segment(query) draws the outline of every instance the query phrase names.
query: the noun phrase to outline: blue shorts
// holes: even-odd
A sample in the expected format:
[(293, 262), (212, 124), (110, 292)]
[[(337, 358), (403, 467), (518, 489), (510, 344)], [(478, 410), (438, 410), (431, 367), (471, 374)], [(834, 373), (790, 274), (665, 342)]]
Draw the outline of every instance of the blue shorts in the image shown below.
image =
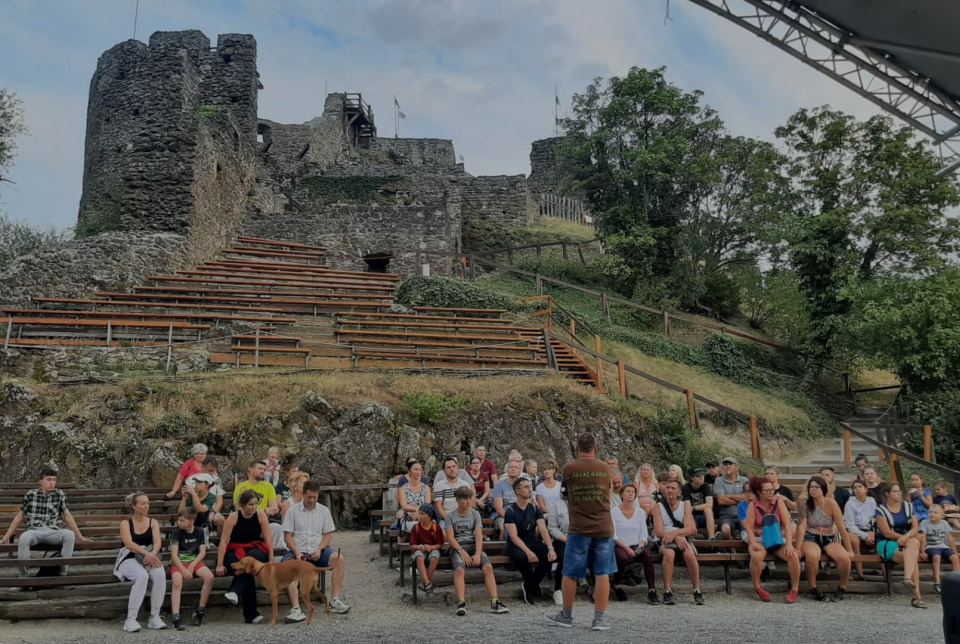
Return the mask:
[[(703, 529), (707, 528), (706, 514), (702, 514), (694, 516), (695, 524), (698, 529)], [(708, 535), (708, 538), (714, 536), (712, 535)]]
[(941, 556), (942, 560), (947, 561), (956, 554), (952, 549), (945, 547), (932, 547), (926, 549), (926, 553), (931, 559), (935, 556)]
[[(329, 566), (329, 561), (331, 556), (336, 551), (331, 547), (326, 547), (321, 553), (320, 557), (317, 560), (305, 559), (316, 566), (314, 567), (325, 568)], [(287, 551), (284, 555), (282, 561), (287, 561), (295, 558), (293, 551)]]
[(563, 566), (563, 576), (578, 580), (586, 578), (586, 571), (589, 566), (595, 576), (604, 576), (611, 575), (617, 572), (617, 568), (615, 552), (615, 543), (613, 537), (602, 538), (585, 536), (576, 534), (569, 534), (566, 542)]

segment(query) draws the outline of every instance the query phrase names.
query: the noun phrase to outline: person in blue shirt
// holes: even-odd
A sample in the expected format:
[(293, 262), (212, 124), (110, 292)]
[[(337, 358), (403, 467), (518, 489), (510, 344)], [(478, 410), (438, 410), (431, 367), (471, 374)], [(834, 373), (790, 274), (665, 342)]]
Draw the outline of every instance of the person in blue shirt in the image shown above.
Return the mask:
[(745, 522), (747, 520), (749, 505), (757, 499), (748, 483), (747, 482), (743, 487), (744, 500), (740, 501), (737, 507), (738, 516), (741, 526), (741, 537), (744, 542), (749, 542), (748, 531), (752, 531), (751, 527), (746, 525)]
[[(944, 480), (940, 480), (935, 483), (933, 487), (934, 492), (933, 503), (943, 506), (946, 514), (956, 513), (960, 510), (957, 499), (953, 494), (949, 494), (948, 482)], [(960, 519), (950, 518), (947, 522), (955, 529), (960, 530)]]
[(923, 478), (921, 475), (915, 473), (910, 476), (910, 482), (911, 486), (907, 493), (908, 500), (912, 503), (914, 516), (917, 518), (918, 523), (929, 518), (929, 508), (933, 503), (933, 493), (931, 489), (927, 487)]

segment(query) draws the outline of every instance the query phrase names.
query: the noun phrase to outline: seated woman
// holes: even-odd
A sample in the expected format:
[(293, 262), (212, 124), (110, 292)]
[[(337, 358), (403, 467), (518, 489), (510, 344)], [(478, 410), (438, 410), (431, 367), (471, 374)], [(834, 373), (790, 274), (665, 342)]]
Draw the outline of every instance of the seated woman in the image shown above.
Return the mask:
[(698, 605), (704, 605), (705, 601), (700, 586), (700, 574), (696, 549), (688, 539), (696, 535), (697, 531), (690, 503), (681, 499), (679, 483), (665, 472), (659, 480), (659, 490), (663, 496), (663, 500), (657, 503), (653, 513), (655, 533), (660, 543), (660, 550), (662, 557), (662, 569), (665, 587), (662, 602), (667, 605), (675, 604), (672, 586), (675, 559), (679, 554), (686, 564), (693, 586), (694, 602)]
[(564, 556), (569, 528), (569, 511), (566, 503), (562, 498), (558, 498), (553, 505), (551, 511), (546, 515), (547, 527), (553, 543), (556, 556), (554, 574), (554, 587), (553, 598), (556, 606), (563, 606), (563, 596), (562, 589)]
[(286, 485), (290, 490), (289, 498), (283, 501), (281, 505), (281, 516), (285, 516), (290, 507), (303, 501), (303, 484), (310, 479), (310, 475), (305, 472), (297, 472), (286, 478)]
[(264, 563), (274, 563), (274, 554), (270, 542), (271, 529), (265, 511), (257, 509), (259, 501), (255, 491), (247, 489), (240, 494), (237, 505), (237, 511), (230, 514), (225, 523), (217, 554), (216, 576), (223, 576), (229, 574), (235, 576), (225, 597), (231, 604), (236, 605), (239, 597), (243, 605), (243, 614), (245, 622), (249, 624), (259, 623), (263, 618), (257, 610), (256, 578), (248, 574), (238, 574), (230, 566), (247, 555)]
[(468, 465), (468, 473), (475, 490), (477, 501), (476, 506), (482, 517), (490, 517), (494, 512), (493, 502), (491, 496), (492, 485), (490, 479), (489, 473), (482, 469), (483, 460), (476, 456), (472, 456)]
[(400, 508), (397, 515), (400, 523), (400, 534), (397, 541), (404, 542), (419, 520), (419, 509), (425, 503), (432, 503), (432, 490), (423, 480), (423, 467), (421, 463), (414, 461), (408, 472), (408, 482), (397, 495)]
[(676, 479), (682, 488), (687, 482), (684, 477), (683, 469), (677, 464), (671, 464), (667, 469), (667, 473), (672, 477)]
[(643, 463), (638, 470), (637, 474), (634, 481), (637, 485), (637, 499), (641, 508), (649, 515), (651, 516), (654, 502), (653, 496), (659, 489), (659, 484), (655, 477), (653, 468), (650, 463)]
[(185, 482), (189, 478), (204, 471), (203, 462), (207, 456), (208, 449), (206, 445), (201, 443), (197, 443), (191, 447), (191, 458), (185, 461), (181, 467), (171, 489), (166, 495), (167, 499), (172, 499), (175, 495), (181, 491), (181, 487)]
[(910, 480), (911, 487), (907, 492), (907, 501), (913, 504), (913, 513), (917, 520), (918, 524), (929, 518), (929, 508), (933, 503), (933, 491), (927, 487), (925, 481), (921, 475), (916, 473), (911, 475)]
[(656, 605), (660, 603), (656, 590), (654, 565), (649, 551), (646, 513), (635, 505), (636, 487), (633, 483), (622, 486), (620, 494), (624, 502), (619, 506), (612, 508), (611, 512), (614, 528), (615, 553), (617, 565), (617, 572), (613, 581), (612, 590), (617, 600), (622, 602), (627, 600), (627, 596), (621, 585), (623, 575), (628, 565), (635, 561), (641, 561), (648, 589), (648, 603)]
[[(844, 525), (847, 529), (848, 539), (844, 540), (849, 551), (854, 555), (859, 556), (865, 548), (873, 549), (876, 543), (876, 535), (874, 531), (874, 519), (877, 507), (875, 499), (867, 495), (867, 487), (865, 482), (859, 478), (854, 480), (852, 486), (853, 496), (848, 500), (844, 510)], [(854, 562), (859, 581), (864, 581), (863, 566), (862, 562)]]
[(148, 628), (154, 630), (165, 629), (166, 625), (160, 615), (166, 590), (166, 577), (159, 555), (162, 545), (159, 521), (148, 516), (150, 502), (146, 493), (136, 492), (126, 497), (126, 502), (132, 510), (132, 517), (120, 523), (120, 535), (123, 545), (115, 561), (114, 576), (123, 581), (133, 581), (129, 596), (127, 617), (123, 627), (124, 632), (137, 632), (141, 630), (137, 617), (146, 594), (148, 583), (151, 587), (151, 604)]
[(827, 596), (816, 587), (821, 553), (825, 554), (836, 564), (839, 577), (838, 587), (833, 597), (833, 601), (843, 601), (851, 569), (851, 562), (848, 552), (838, 539), (846, 543), (849, 539), (839, 505), (832, 497), (827, 495), (828, 485), (825, 479), (817, 474), (808, 479), (805, 501), (799, 505), (799, 521), (796, 539), (797, 546), (805, 560), (805, 574), (812, 597), (819, 601), (827, 601)]
[(875, 528), (877, 543), (877, 552), (884, 560), (902, 564), (904, 569), (903, 585), (913, 590), (912, 607), (925, 609), (926, 605), (921, 598), (919, 582), (919, 570), (920, 542), (917, 537), (919, 530), (918, 524), (913, 514), (911, 504), (904, 502), (902, 489), (898, 482), (887, 482), (882, 484), (880, 493), (885, 502), (878, 506), (875, 517)]
[[(743, 528), (742, 532), (746, 537), (751, 557), (750, 566), (751, 576), (755, 590), (762, 601), (769, 602), (772, 595), (761, 587), (761, 576), (765, 563), (765, 558), (769, 553), (787, 563), (790, 580), (790, 590), (786, 597), (786, 602), (795, 603), (798, 595), (800, 572), (799, 552), (793, 547), (789, 539), (790, 531), (790, 514), (782, 498), (775, 495), (775, 484), (765, 478), (751, 477), (748, 486), (754, 498), (748, 505), (742, 524)], [(765, 544), (763, 538), (765, 517), (772, 516), (779, 525), (780, 545)]]

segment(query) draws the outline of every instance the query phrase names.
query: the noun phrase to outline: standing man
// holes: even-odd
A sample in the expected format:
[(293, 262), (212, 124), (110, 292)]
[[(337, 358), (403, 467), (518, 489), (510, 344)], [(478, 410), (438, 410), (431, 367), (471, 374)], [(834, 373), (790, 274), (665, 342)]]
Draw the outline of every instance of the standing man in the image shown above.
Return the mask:
[(722, 462), (724, 476), (716, 480), (714, 484), (714, 493), (719, 509), (719, 523), (722, 539), (733, 539), (733, 529), (740, 530), (740, 522), (737, 508), (740, 502), (746, 499), (742, 489), (749, 482), (746, 477), (739, 475), (739, 468), (736, 459), (732, 457), (725, 457)]
[[(20, 510), (12, 521), (6, 533), (0, 540), (0, 544), (7, 544), (22, 521), (26, 520), (25, 530), (20, 537), (18, 547), (18, 558), (22, 561), (30, 559), (30, 548), (35, 545), (60, 545), (62, 558), (70, 558), (73, 553), (75, 541), (90, 541), (83, 537), (67, 505), (66, 494), (61, 490), (56, 488), (58, 472), (51, 468), (45, 468), (41, 473), (38, 489), (28, 491), (24, 496)], [(22, 565), (19, 572), (19, 578), (27, 578), (27, 568)], [(61, 566), (60, 575), (67, 575), (67, 566)], [(69, 530), (63, 528), (64, 522), (69, 526)]]
[(497, 481), (497, 471), (495, 463), (491, 459), (487, 458), (487, 451), (485, 447), (481, 445), (476, 448), (475, 452), (475, 456), (481, 460), (481, 471), (486, 472), (490, 479), (491, 483)]
[(533, 605), (535, 599), (543, 595), (540, 584), (549, 571), (551, 563), (556, 560), (556, 553), (542, 512), (538, 506), (532, 502), (533, 482), (519, 477), (513, 485), (518, 500), (506, 509), (505, 518), (505, 525), (507, 536), (507, 554), (513, 561), (515, 567), (522, 575), (522, 589), (524, 600), (527, 604)]
[(444, 460), (443, 467), (445, 478), (438, 477), (433, 486), (433, 500), (440, 518), (441, 529), (445, 530), (448, 525), (446, 521), (448, 513), (454, 511), (458, 506), (455, 496), (455, 491), (459, 488), (467, 488), (474, 492), (473, 486), (459, 477), (457, 459), (451, 456)]
[(562, 490), (567, 499), (570, 517), (569, 532), (565, 551), (562, 588), (563, 607), (559, 613), (544, 616), (553, 625), (569, 628), (573, 625), (572, 612), (578, 581), (586, 577), (586, 568), (590, 568), (595, 576), (595, 613), (591, 630), (603, 631), (611, 629), (605, 615), (610, 593), (610, 576), (617, 571), (615, 555), (614, 530), (610, 507), (611, 485), (611, 470), (607, 464), (597, 459), (597, 446), (593, 433), (583, 433), (577, 441), (577, 459), (563, 466)]

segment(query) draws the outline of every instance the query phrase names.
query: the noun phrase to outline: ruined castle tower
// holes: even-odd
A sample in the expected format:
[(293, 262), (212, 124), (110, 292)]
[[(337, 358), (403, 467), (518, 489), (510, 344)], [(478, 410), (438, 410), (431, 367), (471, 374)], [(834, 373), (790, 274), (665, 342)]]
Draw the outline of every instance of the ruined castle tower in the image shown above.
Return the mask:
[(147, 45), (132, 39), (113, 47), (101, 56), (91, 82), (87, 119), (83, 187), (78, 219), (78, 236), (114, 231), (174, 233), (188, 237), (188, 261), (204, 259), (227, 242), (242, 218), (245, 195), (253, 184), (256, 153), (258, 76), (256, 69), (256, 41), (251, 35), (231, 34), (219, 35), (216, 48), (200, 31), (154, 32)]

